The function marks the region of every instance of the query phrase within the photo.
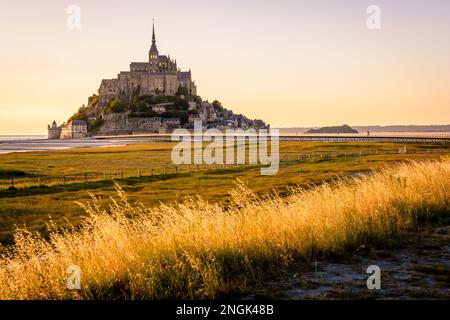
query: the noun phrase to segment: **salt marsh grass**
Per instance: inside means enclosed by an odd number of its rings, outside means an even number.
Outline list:
[[[50,226],[50,239],[46,240],[24,230],[18,230],[15,235],[15,246],[0,258],[0,299],[184,299],[217,298],[239,291],[270,272],[274,273],[295,263],[310,262],[314,259],[346,253],[367,243],[381,243],[387,239],[405,234],[425,220],[435,215],[446,215],[450,210],[450,159],[444,158],[440,161],[413,162],[376,172],[367,177],[350,179],[309,189],[293,188],[288,196],[258,196],[239,181],[225,204],[211,203],[196,196],[176,205],[151,207],[128,202],[126,193],[117,186],[117,196],[112,198],[108,206],[102,205],[93,197],[89,203],[81,204],[88,215],[81,226],[63,230]],[[81,291],[71,291],[66,288],[67,268],[75,264],[81,268]]]

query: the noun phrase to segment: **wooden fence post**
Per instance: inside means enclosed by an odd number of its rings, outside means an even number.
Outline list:
[[[11,181],[11,188],[14,188],[14,178],[12,178]]]
[[[63,184],[66,185],[66,177],[64,174],[63,179]]]
[[[84,180],[86,184],[87,181],[87,173],[84,173]]]
[[[121,178],[123,181],[123,171],[121,171]]]

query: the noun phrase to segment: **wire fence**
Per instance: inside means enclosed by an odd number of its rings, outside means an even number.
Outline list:
[[[203,164],[201,165],[169,165],[157,168],[141,169],[130,169],[118,170],[107,172],[94,172],[78,173],[61,175],[43,176],[19,178],[0,179],[0,190],[9,188],[28,187],[33,187],[56,186],[54,185],[64,186],[77,183],[92,183],[106,181],[130,179],[135,179],[153,177],[158,177],[165,175],[180,173],[185,173],[215,169],[223,169],[236,166],[227,164],[219,165],[220,164],[207,165]]]
[[[154,168],[138,168],[109,171],[110,172],[89,172],[49,176],[19,177],[4,179],[0,179],[0,190],[31,187],[60,186],[66,186],[71,184],[90,183],[96,183],[104,181],[146,178],[152,177],[159,178],[163,175],[182,173],[191,173],[201,171],[210,170],[227,169],[246,166],[255,167],[255,164],[249,164],[246,160],[246,164],[187,164],[179,165],[169,164]],[[309,153],[287,152],[281,154],[279,159],[281,167],[284,162],[312,159],[348,158],[357,157],[383,155],[416,155],[420,154],[437,155],[443,155],[450,154],[450,149],[439,149],[435,148],[425,149],[415,149],[404,147],[399,149],[384,150],[366,150],[346,152],[317,152]],[[260,164],[256,166],[264,166]],[[251,155],[247,154],[248,158]]]

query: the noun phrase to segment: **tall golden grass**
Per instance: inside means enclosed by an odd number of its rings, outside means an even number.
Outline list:
[[[225,206],[206,202],[199,198],[193,198],[177,205],[148,208],[141,204],[132,206],[123,191],[118,187],[118,198],[112,199],[108,208],[101,208],[95,198],[84,207],[88,215],[81,228],[68,230],[52,230],[49,241],[20,229],[16,234],[14,250],[0,258],[0,299],[162,299],[169,298],[182,299],[215,298],[234,292],[261,278],[266,272],[304,261],[343,253],[367,243],[381,242],[391,237],[401,235],[417,225],[421,219],[432,215],[447,214],[450,210],[450,158],[441,161],[405,164],[378,172],[370,176],[323,185],[309,190],[293,189],[291,195],[281,198],[276,195],[260,197],[239,183]],[[74,264],[81,268],[82,289],[77,292],[66,288],[67,268]]]

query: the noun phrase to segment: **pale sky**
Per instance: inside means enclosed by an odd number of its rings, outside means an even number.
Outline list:
[[[0,0],[0,134],[45,134],[47,124],[56,119],[58,123],[66,120],[97,90],[103,78],[113,78],[121,71],[128,70],[130,61],[146,61],[151,41],[151,18],[155,18],[157,43],[160,54],[170,54],[185,71],[191,68],[200,95],[205,99],[222,101],[226,107],[253,118],[261,118],[275,127],[340,125],[433,124],[450,124],[450,0],[370,0],[315,0],[227,1],[79,0],[20,0],[10,1]],[[381,7],[381,30],[367,30],[367,7],[373,4]],[[68,6],[73,4],[81,7],[81,30],[69,30],[66,24]]]

